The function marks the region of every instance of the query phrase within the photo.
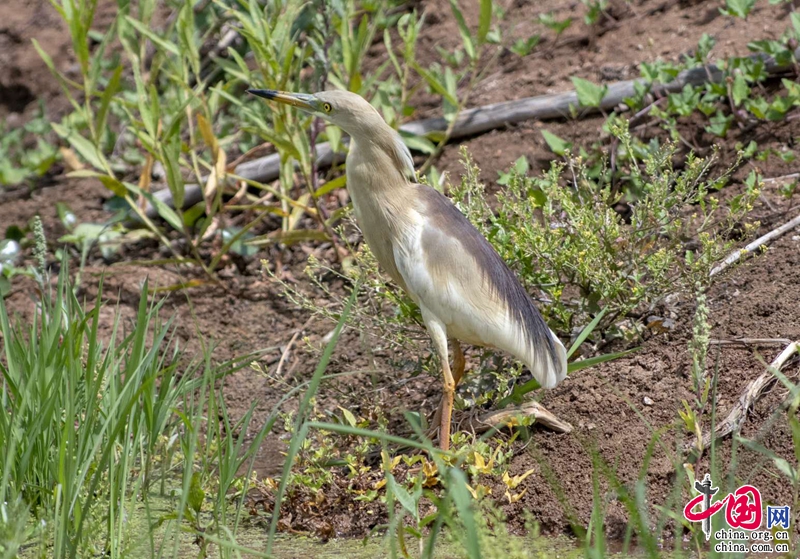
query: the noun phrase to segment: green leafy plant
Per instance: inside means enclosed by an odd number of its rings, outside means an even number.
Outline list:
[[[552,31],[556,33],[556,37],[553,43],[557,43],[559,37],[563,33],[572,25],[572,18],[566,18],[562,20],[557,20],[550,12],[538,15],[538,22]]]
[[[510,48],[511,51],[522,57],[526,56],[532,52],[535,47],[541,42],[541,35],[536,34],[526,38],[517,40]]]
[[[608,90],[608,85],[599,86],[587,80],[573,76],[571,79],[575,87],[579,102],[581,106],[590,107],[599,107]]]
[[[726,0],[726,8],[720,8],[720,12],[725,15],[746,19],[755,5],[756,0]]]
[[[584,16],[584,21],[586,25],[591,26],[597,25],[607,6],[607,0],[580,0],[586,7],[586,12]]]
[[[44,175],[60,157],[57,147],[50,141],[50,126],[41,109],[39,114],[21,127],[9,129],[6,122],[0,122],[0,186],[16,185]]]

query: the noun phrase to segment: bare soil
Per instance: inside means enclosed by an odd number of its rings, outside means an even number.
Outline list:
[[[535,471],[518,490],[528,489],[523,498],[512,505],[503,499],[504,488],[495,481],[494,494],[514,527],[522,528],[527,510],[547,533],[568,532],[571,513],[581,526],[589,522],[592,504],[592,461],[595,451],[626,485],[636,480],[652,437],[664,430],[645,475],[649,503],[664,504],[676,478],[671,457],[689,438],[676,438],[681,400],[691,400],[689,343],[694,301],[678,299],[662,310],[675,322],[675,329],[649,335],[636,354],[577,373],[541,398],[548,409],[576,427],[566,436],[535,428],[529,445],[520,444],[509,474]],[[637,77],[639,64],[661,58],[673,61],[692,50],[704,32],[718,39],[711,58],[747,53],[747,41],[780,36],[788,8],[760,2],[746,22],[720,16],[718,2],[615,2],[594,34],[581,23],[583,4],[556,0],[505,2],[515,37],[544,33],[543,45],[524,59],[506,52],[470,98],[473,105],[568,90],[571,75],[605,83]],[[220,361],[255,350],[268,350],[256,361],[262,372],[249,367],[224,380],[224,395],[233,415],[240,415],[257,401],[256,425],[264,420],[287,389],[309,378],[319,358],[316,350],[334,325],[311,320],[281,297],[280,289],[263,275],[258,258],[291,281],[300,281],[308,252],[330,258],[330,248],[272,248],[250,260],[228,258],[219,281],[168,295],[165,311],[175,313],[179,339],[190,353],[199,353],[202,339],[215,343],[214,358]],[[797,287],[800,283],[800,234],[795,230],[773,243],[765,253],[722,275],[709,294],[714,338],[800,338]],[[71,42],[62,22],[46,0],[16,0],[0,5],[0,118],[24,122],[40,98],[55,115],[66,108],[58,87],[29,42],[35,37],[61,70],[72,71]],[[328,372],[364,371],[376,366],[379,374],[359,374],[325,382],[319,404],[321,413],[336,413],[338,404],[368,417],[377,406],[398,425],[404,410],[431,412],[438,402],[441,381],[415,372],[417,356],[374,353],[354,329],[345,329]],[[523,123],[463,141],[492,191],[498,190],[497,173],[525,154],[535,173],[547,168],[552,157],[540,133],[543,127],[581,146],[599,138],[602,118]],[[133,316],[144,279],[152,286],[169,287],[190,279],[205,279],[195,270],[136,265],[133,260],[165,257],[156,243],[145,241],[127,249],[113,262],[105,262],[93,251],[81,285],[86,298],[95,296],[99,276],[104,276],[109,325],[117,307],[125,318]],[[67,179],[55,174],[46,187],[0,192],[0,231],[40,214],[52,243],[65,232],[56,214],[55,202],[67,202],[81,222],[100,221],[108,217],[102,206],[109,193],[97,182]],[[333,490],[313,512],[302,498],[289,508],[284,527],[337,536],[363,535],[381,521],[381,505],[357,503]],[[725,416],[747,383],[765,370],[758,357],[770,362],[783,347],[753,348],[722,346],[711,350],[709,368],[718,378],[718,417]],[[795,464],[791,435],[784,421],[774,421],[773,414],[785,397],[785,390],[777,385],[756,406],[741,432]],[[439,59],[435,47],[454,49],[460,37],[446,2],[429,0],[418,3],[417,10],[428,14],[421,38],[421,61]],[[759,488],[768,503],[789,504],[792,494],[787,483],[762,456],[739,447],[737,476]],[[800,119],[733,133],[720,145],[729,159],[736,143],[756,139],[762,147],[792,147],[800,132]],[[796,202],[779,195],[777,182],[770,182],[754,215],[762,222],[759,235],[797,214]],[[278,474],[286,444],[276,432],[264,442],[256,466],[260,477]],[[34,286],[20,279],[5,304],[24,318],[33,311]],[[573,17],[576,22],[558,41],[533,22],[538,14],[552,11],[558,18]],[[607,530],[611,536],[623,536],[628,516],[620,501],[608,502]],[[459,145],[448,146],[437,166],[459,180]],[[786,175],[797,168],[774,157],[758,164],[765,177]],[[419,116],[438,114],[433,99],[419,94]],[[730,438],[717,448],[723,471],[730,458]],[[709,469],[707,454],[694,468],[700,475]],[[468,23],[477,21],[476,9],[464,6]],[[98,27],[106,26],[112,13],[102,9]],[[791,378],[799,372],[796,359],[784,371]],[[374,45],[373,62],[382,60],[381,44]],[[551,471],[564,497],[559,497],[547,472]],[[298,330],[302,334],[287,352],[287,346]],[[283,352],[281,379],[274,379]],[[698,140],[701,150],[711,143]]]

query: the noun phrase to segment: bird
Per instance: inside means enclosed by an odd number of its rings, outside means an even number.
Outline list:
[[[322,118],[343,130],[351,138],[346,162],[346,183],[356,219],[365,241],[383,270],[418,305],[425,326],[440,360],[443,376],[443,393],[439,407],[432,421],[433,435],[438,428],[439,448],[449,451],[451,421],[455,390],[464,373],[465,359],[460,343],[499,349],[513,355],[525,364],[542,387],[549,389],[560,383],[567,375],[567,355],[564,345],[546,323],[517,277],[487,240],[448,197],[431,187],[417,182],[411,153],[399,135],[367,100],[353,92],[334,90],[311,94],[248,88],[249,93],[272,102],[285,104]],[[448,342],[452,348],[453,366],[449,363]]]

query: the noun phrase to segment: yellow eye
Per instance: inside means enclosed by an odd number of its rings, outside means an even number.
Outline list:
[[[332,109],[332,107],[330,103],[323,103],[323,108],[326,113],[330,113]]]

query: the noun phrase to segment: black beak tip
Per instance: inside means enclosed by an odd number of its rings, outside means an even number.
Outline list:
[[[273,99],[277,92],[272,90],[260,89],[255,89],[251,88],[246,90],[248,94],[249,93],[266,99]]]

